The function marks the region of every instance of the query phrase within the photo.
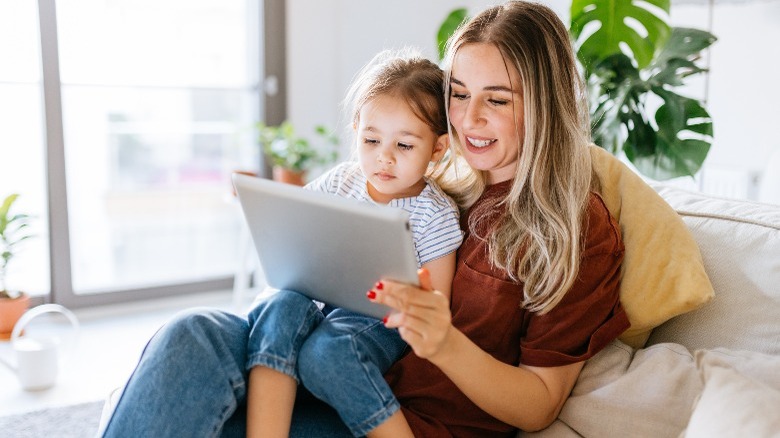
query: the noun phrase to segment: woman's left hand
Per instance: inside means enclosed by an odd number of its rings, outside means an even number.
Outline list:
[[[385,325],[389,328],[398,328],[401,337],[410,345],[417,356],[430,360],[442,352],[452,328],[451,321],[450,304],[448,298],[442,293],[432,289],[429,271],[421,268],[418,272],[420,287],[388,280],[382,280],[367,294],[372,301],[386,305],[396,310],[385,319]]]

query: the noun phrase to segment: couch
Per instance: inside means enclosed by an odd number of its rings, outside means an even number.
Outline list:
[[[780,206],[719,198],[656,184],[654,189],[679,215],[699,248],[703,265],[715,296],[652,329],[646,342],[633,347],[618,339],[587,362],[558,419],[548,429],[533,433],[519,433],[519,437],[705,437],[719,436],[780,437]],[[667,242],[672,249],[676,242]]]
[[[626,248],[621,294],[633,328],[587,362],[558,419],[547,429],[533,433],[520,432],[517,437],[704,437],[719,436],[780,437],[780,206],[718,198],[662,185],[649,186],[612,157],[595,147],[593,154],[605,201],[620,223]],[[119,394],[117,390],[105,408],[100,426],[104,425]]]

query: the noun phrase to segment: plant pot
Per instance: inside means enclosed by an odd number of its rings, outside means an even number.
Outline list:
[[[305,172],[298,172],[288,169],[276,166],[273,169],[273,180],[279,182],[291,184],[301,186],[305,186]]]
[[[15,298],[0,298],[0,340],[4,341],[10,339],[12,330],[19,319],[29,307],[30,297],[26,293],[22,293],[21,295]]]

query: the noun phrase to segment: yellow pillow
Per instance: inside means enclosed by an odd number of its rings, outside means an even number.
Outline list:
[[[698,246],[682,219],[661,197],[634,172],[611,154],[598,146],[591,145],[590,150],[597,187],[610,211],[620,226],[625,247],[625,254],[621,274],[620,299],[632,325],[619,339],[635,349],[644,346],[653,328],[676,316],[694,309],[709,301],[715,295],[705,270]]]

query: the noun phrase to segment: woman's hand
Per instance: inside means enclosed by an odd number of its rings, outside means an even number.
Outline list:
[[[453,329],[451,322],[450,304],[448,298],[442,293],[432,289],[430,274],[425,268],[418,271],[420,287],[387,280],[381,280],[366,294],[372,301],[386,305],[398,311],[386,316],[385,325],[389,328],[398,328],[401,337],[410,345],[417,356],[430,360],[444,351],[450,334]]]

